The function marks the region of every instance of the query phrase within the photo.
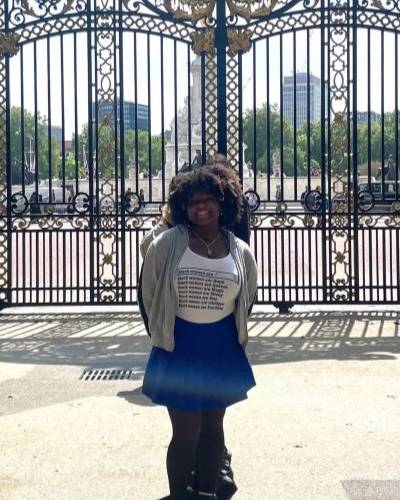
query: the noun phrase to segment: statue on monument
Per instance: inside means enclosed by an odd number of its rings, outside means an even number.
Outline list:
[[[183,106],[178,109],[176,117],[170,121],[170,139],[165,146],[166,159],[165,160],[165,172],[166,178],[170,178],[175,175],[176,167],[180,172],[191,166],[202,164],[202,127],[201,104],[201,58],[197,55],[190,65],[192,84],[190,88],[190,101],[187,95],[184,99]],[[244,177],[248,177],[252,176],[252,172],[247,167],[244,157],[244,152],[247,146],[243,143],[243,171]],[[189,156],[191,160],[191,165],[189,165]],[[178,165],[175,165],[176,159],[178,160]],[[189,126],[190,128],[190,142],[189,139]]]
[[[189,161],[189,155],[192,159],[196,157],[196,151],[202,149],[201,126],[201,109],[200,105],[201,95],[201,61],[200,57],[196,57],[191,64],[191,70],[192,84],[190,90],[190,103],[188,96],[185,97],[183,105],[177,112],[176,120],[173,118],[170,125],[171,133],[171,140],[165,145],[166,157],[165,173],[167,177],[172,177],[175,172],[175,151],[176,145],[178,150],[178,169],[182,169]],[[190,156],[189,153],[189,105],[190,107]],[[177,145],[174,144],[177,139]]]

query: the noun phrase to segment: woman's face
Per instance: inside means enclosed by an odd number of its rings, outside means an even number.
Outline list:
[[[197,192],[199,193],[194,193],[187,203],[186,209],[188,220],[195,226],[219,226],[220,206],[219,201],[212,195],[206,192]]]

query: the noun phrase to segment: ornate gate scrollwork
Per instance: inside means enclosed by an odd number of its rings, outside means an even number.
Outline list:
[[[367,0],[352,3],[347,0],[144,0],[12,0],[0,3],[0,306],[29,299],[33,303],[42,301],[92,303],[135,303],[139,270],[139,240],[157,219],[172,175],[187,163],[197,164],[220,151],[242,177],[253,228],[252,243],[260,262],[262,301],[276,304],[314,302],[326,303],[372,301],[390,280],[391,302],[400,299],[399,265],[391,255],[387,257],[389,278],[382,285],[365,263],[359,240],[370,238],[367,255],[372,259],[374,239],[386,228],[391,252],[399,252],[400,202],[400,172],[397,164],[391,179],[393,190],[385,200],[385,177],[371,189],[371,153],[366,161],[368,182],[359,191],[358,132],[357,73],[358,31],[380,32],[383,54],[386,30],[393,35],[398,53],[400,22],[398,2]],[[49,116],[40,124],[40,105],[30,102],[23,88],[10,91],[14,70],[34,54],[36,70],[42,62],[37,48],[47,46],[47,75],[49,82],[58,71],[60,84],[44,90],[34,74],[35,93],[42,91],[49,110],[56,99],[59,107],[67,107],[64,94],[75,92],[68,85],[79,87],[78,68],[68,68],[67,46],[72,39],[75,46],[74,66],[82,53],[88,84],[83,122],[88,128],[86,138],[76,148],[71,139],[79,135],[81,102],[76,99],[75,123],[66,138],[64,122],[60,174],[51,169],[52,127],[58,124]],[[306,135],[301,131],[300,108],[286,114],[283,86],[292,87],[289,99],[295,109],[300,77],[307,96]],[[135,104],[136,114],[142,99],[148,108],[147,127],[139,131],[137,115],[134,126],[124,122],[125,104]],[[52,280],[51,273],[66,274],[85,247],[84,284],[78,278]],[[390,151],[391,165],[400,163],[398,127],[400,102],[397,96],[391,127],[396,129],[396,151]],[[12,95],[18,95],[21,109],[12,126],[19,128],[18,140],[10,140]],[[28,267],[29,259],[35,260],[37,278],[21,284],[16,275]],[[30,138],[23,128],[25,108],[35,116]],[[319,115],[311,117],[311,92],[320,93]],[[63,256],[49,272],[44,263],[49,254]],[[74,176],[64,176],[69,153],[73,158]],[[28,188],[24,183],[24,167],[28,154],[27,176],[36,177]],[[309,63],[314,49],[318,47],[317,66]],[[381,106],[381,135],[385,126],[385,105]],[[61,201],[53,199],[52,188],[62,190]],[[382,141],[381,171],[385,171],[385,148]],[[125,125],[136,132],[128,143]],[[41,183],[46,167],[50,171],[47,185]],[[49,57],[56,44],[62,57]],[[86,160],[87,172],[81,174],[78,165]],[[265,72],[265,81],[258,87],[260,71]],[[261,121],[266,131],[263,137],[258,136]],[[46,137],[39,137],[39,127],[46,128]],[[363,265],[364,285],[357,276]],[[76,83],[66,77],[69,72],[75,73]],[[133,67],[124,75],[128,58]],[[190,152],[181,156],[180,143]],[[47,146],[47,159],[38,157]],[[155,45],[162,55],[152,57]],[[397,58],[394,71],[396,79],[399,72]],[[280,87],[270,93],[271,82]],[[63,192],[72,186],[69,198]],[[259,142],[264,150],[257,156]],[[299,44],[307,49],[300,55]],[[62,111],[64,121],[70,110]],[[170,115],[164,120],[164,107]],[[245,88],[253,77],[252,88]]]
[[[351,14],[346,2],[339,2],[330,10],[331,24],[328,30],[329,63],[331,78],[329,85],[330,92],[329,103],[329,110],[333,117],[333,121],[331,129],[331,175],[335,177],[332,183],[332,228],[330,232],[331,250],[331,263],[329,277],[331,281],[331,292],[333,301],[347,301],[351,300],[350,289],[350,243],[351,233],[349,218],[351,198],[350,187],[348,183],[350,159],[350,153],[348,149],[350,124],[349,100],[350,90],[347,84],[349,68],[347,63],[350,32],[346,27],[350,22],[349,18]]]
[[[6,122],[6,68],[5,57],[6,53],[15,53],[15,47],[18,37],[14,35],[4,34],[0,34],[0,306],[7,301],[8,276],[7,249],[8,251],[7,218],[7,188],[6,184],[7,178],[7,160],[6,149],[7,145]],[[5,20],[4,3],[0,2],[0,29],[4,29]]]
[[[213,16],[216,5],[216,0],[160,0],[156,3],[165,7],[167,11],[177,19],[190,20],[194,25],[200,21],[206,22],[210,20]],[[230,13],[231,18],[238,16],[249,22],[251,19],[263,17],[270,13],[278,3],[278,0],[226,0],[227,5]]]
[[[118,302],[120,298],[121,288],[117,273],[116,265],[117,247],[120,243],[120,234],[115,219],[116,206],[117,200],[114,183],[116,165],[114,160],[117,156],[118,146],[115,141],[117,125],[114,118],[114,109],[117,99],[115,59],[116,61],[117,35],[113,29],[115,22],[114,14],[98,16],[95,28],[95,51],[98,69],[97,75],[98,87],[96,106],[99,110],[105,103],[110,105],[110,111],[106,112],[97,125],[96,135],[98,142],[98,155],[95,159],[95,169],[96,189],[98,193],[98,204],[96,208],[96,220],[95,243],[99,249],[98,256],[98,272],[95,277],[97,294],[96,300],[100,302]],[[97,122],[93,122],[94,128]]]

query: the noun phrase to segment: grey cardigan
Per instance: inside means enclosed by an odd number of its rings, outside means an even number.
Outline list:
[[[189,236],[187,228],[181,224],[163,232],[151,242],[146,253],[142,271],[142,295],[143,305],[147,316],[149,331],[153,345],[169,351],[174,351],[174,327],[177,308],[177,299],[174,284],[174,273],[189,243]],[[240,291],[236,301],[234,315],[240,344],[245,346],[248,339],[247,318],[257,292],[257,266],[253,255],[248,245],[226,230],[229,240],[230,251],[235,262],[240,276]]]

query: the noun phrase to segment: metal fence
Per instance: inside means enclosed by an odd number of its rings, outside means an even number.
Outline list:
[[[399,8],[396,2],[304,0],[299,3],[273,0],[251,3],[239,0],[192,1],[68,0],[18,2],[0,1],[0,305],[135,303],[140,265],[139,241],[157,219],[172,176],[189,164],[202,163],[217,152],[225,153],[241,177],[252,212],[251,244],[259,265],[259,302],[275,304],[282,310],[299,303],[395,303],[400,299],[399,246],[400,214],[399,185]]]

